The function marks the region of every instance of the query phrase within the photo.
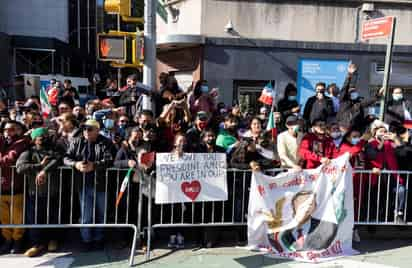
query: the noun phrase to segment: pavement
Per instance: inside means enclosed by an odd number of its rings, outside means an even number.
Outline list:
[[[180,250],[171,250],[160,244],[153,250],[150,262],[145,262],[143,252],[137,250],[134,267],[147,267],[190,268],[194,267],[199,268],[207,267],[216,268],[250,268],[254,267],[277,268],[291,268],[314,267],[318,268],[330,267],[339,268],[346,267],[350,268],[363,267],[385,268],[394,267],[403,267],[408,268],[412,267],[412,242],[411,231],[401,231],[394,228],[393,232],[398,234],[396,239],[388,237],[391,231],[386,231],[377,235],[372,235],[362,232],[360,237],[364,237],[360,243],[354,244],[354,248],[359,251],[359,255],[341,258],[336,260],[320,264],[299,263],[288,260],[271,258],[259,253],[250,251],[234,245],[227,245],[209,249],[198,248],[194,245],[187,245],[187,248]],[[40,268],[98,267],[128,267],[129,248],[117,249],[109,244],[104,251],[97,252],[83,253],[76,251],[72,252],[68,249],[63,249],[60,253],[46,254],[37,258],[26,258],[22,256],[0,256],[0,268],[17,268],[36,267]]]

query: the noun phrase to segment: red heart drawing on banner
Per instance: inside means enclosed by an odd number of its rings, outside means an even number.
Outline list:
[[[199,181],[195,180],[191,182],[183,182],[181,185],[181,189],[183,193],[193,201],[195,200],[200,193],[201,189],[201,185]]]

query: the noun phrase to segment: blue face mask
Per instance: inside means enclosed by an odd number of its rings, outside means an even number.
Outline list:
[[[296,100],[296,96],[288,96],[288,100],[291,101],[295,101]]]
[[[353,92],[351,92],[350,95],[351,100],[355,100],[358,99],[359,95],[359,93],[355,91]]]
[[[201,85],[201,92],[204,93],[208,93],[209,91],[209,89],[207,85],[203,85],[202,87]]]
[[[106,129],[112,129],[114,126],[114,120],[112,119],[105,119],[104,121],[104,125]]]
[[[351,142],[352,145],[356,145],[360,142],[360,138],[353,138],[352,137]]]

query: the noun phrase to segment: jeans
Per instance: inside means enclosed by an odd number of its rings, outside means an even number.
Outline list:
[[[80,223],[83,224],[103,223],[104,219],[105,207],[105,193],[96,191],[96,204],[94,204],[94,196],[95,192],[93,187],[86,186],[83,191],[82,188],[79,193],[80,209],[81,213],[80,218]],[[103,240],[104,236],[103,232],[103,228],[81,228],[80,231],[83,242],[89,243],[87,242],[99,241]],[[95,206],[95,215],[93,215],[94,208]]]
[[[47,196],[37,196],[37,216],[36,213],[36,195],[28,195],[26,204],[27,208],[26,213],[26,224],[47,224]],[[38,244],[45,243],[49,241],[57,238],[56,230],[50,229],[30,228],[28,231],[30,241],[33,245]],[[56,198],[50,197],[49,219],[48,224],[57,224],[57,213],[58,209],[55,205],[57,205]]]
[[[396,197],[396,192],[398,192],[397,203],[397,212],[403,212],[404,208],[405,200],[405,195],[406,189],[405,191],[405,186],[401,185],[399,185],[398,188],[398,190],[396,186],[393,188],[393,192],[395,195]]]

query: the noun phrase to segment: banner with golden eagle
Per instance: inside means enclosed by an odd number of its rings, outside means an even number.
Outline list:
[[[349,153],[335,159],[328,165],[323,165],[316,169],[311,170],[293,171],[279,174],[275,177],[267,176],[261,173],[253,173],[250,192],[248,220],[248,243],[250,248],[262,250],[268,252],[271,256],[291,259],[308,262],[319,262],[356,253],[352,248],[352,232],[354,224],[352,179],[352,169],[349,162]]]

